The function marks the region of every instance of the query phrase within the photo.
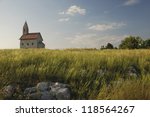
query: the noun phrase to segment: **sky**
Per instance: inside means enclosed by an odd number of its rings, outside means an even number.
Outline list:
[[[111,43],[116,46],[120,45],[121,40],[130,35],[139,36],[146,39],[150,37],[150,0],[0,0],[0,49],[15,49],[19,48],[19,43],[20,45],[19,39],[22,34],[22,29],[26,20],[29,27],[29,32],[41,32],[46,48],[51,49],[79,48],[99,48],[103,45],[106,45],[107,43]]]

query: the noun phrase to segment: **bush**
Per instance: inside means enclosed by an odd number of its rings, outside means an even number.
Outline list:
[[[143,40],[139,37],[129,36],[131,37],[126,37],[121,43],[119,46],[120,49],[137,49],[142,48],[143,42]]]

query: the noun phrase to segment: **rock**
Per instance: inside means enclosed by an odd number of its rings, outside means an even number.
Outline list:
[[[25,99],[34,100],[40,100],[41,98],[41,93],[39,92],[35,92],[37,93],[33,93],[25,95]]]
[[[42,83],[38,83],[36,87],[38,91],[44,91],[48,90],[49,86],[49,83],[47,82],[40,82]]]
[[[128,69],[128,75],[131,77],[135,77],[136,79],[139,75],[140,74],[138,69],[134,66],[130,66]]]
[[[52,92],[44,91],[46,92],[41,92],[41,98],[39,99],[44,100],[52,100],[56,99],[54,94]]]
[[[27,100],[28,99],[44,100],[69,100],[71,96],[70,95],[69,85],[56,82],[57,83],[49,82],[42,82],[38,83],[35,87],[27,88],[25,89],[24,94]]]
[[[65,88],[69,87],[69,85],[56,82],[53,86],[56,87]]]
[[[51,90],[54,94],[55,93],[61,88],[59,87],[55,87],[51,86]]]
[[[26,88],[24,92],[25,96],[27,94],[29,94],[37,92],[37,88],[35,87],[31,87],[33,88]]]
[[[68,88],[60,88],[56,93],[56,99],[61,100],[69,100],[71,96],[70,97],[70,92]]]
[[[38,100],[67,100],[71,99],[71,93],[69,89],[69,85],[61,83],[55,82],[57,83],[49,82],[42,82],[38,83],[35,87],[31,87],[27,88],[22,92],[17,92],[15,89],[17,88],[11,85],[9,85],[3,88],[3,93],[7,100],[8,99],[12,99],[13,96],[17,94],[17,96],[21,95],[21,99]]]
[[[5,86],[2,90],[2,93],[4,97],[4,98],[8,99],[12,98],[13,95],[15,91],[15,87],[11,85],[7,85],[9,86]]]
[[[57,92],[59,89],[64,88],[69,88],[69,85],[56,82],[56,83],[50,85],[51,91],[53,92]]]

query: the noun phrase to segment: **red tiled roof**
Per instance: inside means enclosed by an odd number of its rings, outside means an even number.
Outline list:
[[[22,35],[20,39],[21,40],[36,40],[40,34],[41,37],[41,34],[39,33],[27,33],[29,34]]]

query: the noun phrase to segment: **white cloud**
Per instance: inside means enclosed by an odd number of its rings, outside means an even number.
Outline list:
[[[70,43],[70,45],[71,43],[73,47],[82,48],[94,48],[98,46],[97,43],[98,42],[97,35],[95,34],[78,34],[72,37],[69,37],[68,39]]]
[[[74,5],[75,6],[71,6],[67,11],[66,14],[71,15],[78,14],[85,15],[86,13],[86,9],[83,9],[79,7]]]
[[[120,40],[122,40],[127,36],[125,35],[106,35],[108,36],[104,35],[100,35],[92,33],[88,34],[90,33],[85,33],[87,34],[78,34],[72,37],[67,38],[72,46],[72,47],[85,48],[99,48],[103,45],[106,45],[107,43],[111,43],[116,46],[122,41]]]
[[[86,13],[86,9],[81,8],[75,5],[71,6],[65,11],[61,12],[59,12],[59,14],[64,15],[64,14],[71,15],[72,15],[72,16],[76,14],[85,15]]]
[[[125,1],[123,5],[125,6],[129,6],[134,5],[140,2],[140,0],[126,0],[126,3]]]
[[[70,18],[62,18],[57,21],[61,22],[66,22],[70,20]]]
[[[88,29],[96,31],[105,31],[109,30],[118,29],[126,25],[125,23],[110,23],[106,24],[98,24],[90,26]]]
[[[65,14],[64,10],[63,12],[59,12],[58,14],[63,15]]]

